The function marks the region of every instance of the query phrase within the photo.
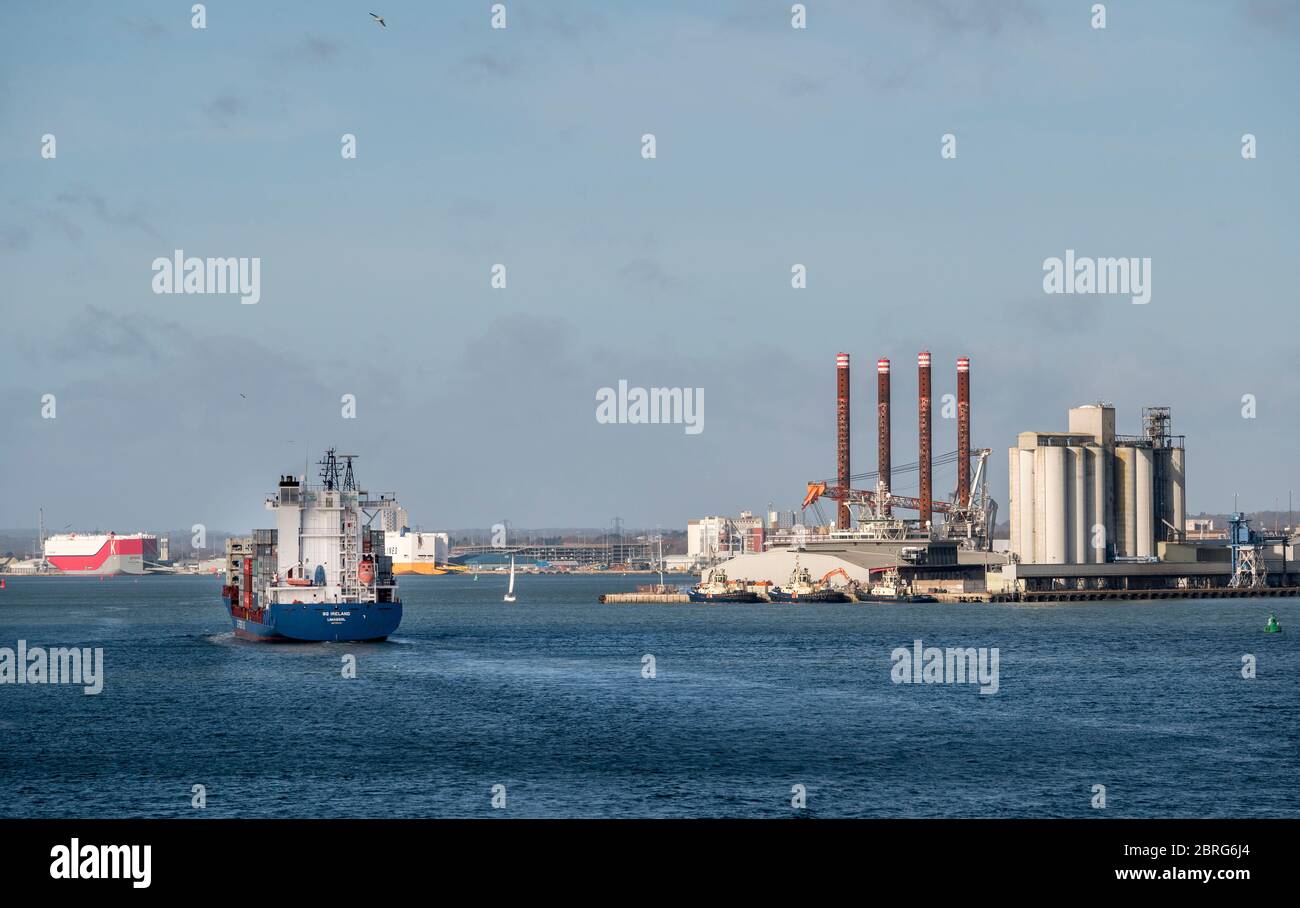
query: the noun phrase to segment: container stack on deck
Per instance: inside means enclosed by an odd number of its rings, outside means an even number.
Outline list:
[[[384,533],[382,529],[363,531],[362,540],[362,556],[369,556],[373,561],[378,584],[380,588],[377,592],[377,601],[383,602],[391,601],[390,591],[382,588],[386,585],[393,583],[393,558],[385,553]]]
[[[272,583],[278,568],[277,539],[277,529],[255,529],[253,533],[254,563],[253,579],[254,600],[258,598],[258,591],[263,590]],[[258,601],[254,605],[261,605]]]
[[[271,584],[278,569],[277,540],[277,530],[260,529],[254,531],[253,536],[229,538],[226,543],[227,556],[226,581],[222,594],[248,613],[262,607],[259,591]]]

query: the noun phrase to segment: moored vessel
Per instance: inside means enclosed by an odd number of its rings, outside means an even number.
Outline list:
[[[384,543],[385,554],[391,558],[394,576],[411,575],[437,576],[462,571],[464,567],[448,564],[448,538],[446,533],[424,532],[401,526],[398,530],[385,532]]]
[[[745,588],[743,583],[728,580],[724,571],[716,568],[707,582],[703,582],[688,591],[690,602],[726,602],[749,603],[761,601],[758,594]]]
[[[809,571],[801,566],[796,555],[795,565],[788,582],[784,587],[773,587],[768,594],[770,600],[778,602],[845,602],[850,599],[845,593],[832,587],[828,579],[836,573],[847,575],[842,569],[836,569],[818,581],[814,581]]]
[[[393,495],[374,499],[357,487],[352,468],[353,455],[337,455],[332,447],[321,462],[321,484],[307,484],[306,477],[282,476],[275,495],[267,499],[266,508],[276,514],[276,528],[255,530],[251,537],[227,540],[227,582],[221,591],[237,637],[260,641],[379,641],[396,631],[403,613],[389,557],[384,554],[383,530],[370,528],[377,514],[398,507]]]
[[[934,596],[913,593],[910,585],[902,579],[896,568],[878,568],[872,570],[873,579],[868,591],[858,595],[858,601],[873,603],[933,603],[938,601]]]
[[[44,560],[51,567],[67,574],[90,575],[143,574],[147,565],[158,562],[158,539],[155,535],[139,533],[122,535],[110,533],[61,533],[45,537],[43,547]]]

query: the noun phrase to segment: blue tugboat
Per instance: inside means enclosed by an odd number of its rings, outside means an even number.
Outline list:
[[[381,641],[397,630],[403,613],[390,558],[384,555],[383,530],[369,527],[376,514],[399,507],[393,495],[374,499],[357,487],[352,468],[353,455],[337,455],[332,447],[321,462],[321,485],[309,485],[304,477],[282,476],[276,494],[265,502],[267,509],[276,513],[276,529],[255,530],[252,536],[227,541],[227,573],[222,595],[237,638],[269,642],[306,641]]]

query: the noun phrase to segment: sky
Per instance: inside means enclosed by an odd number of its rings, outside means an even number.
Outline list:
[[[5,2],[0,22],[0,527],[32,527],[42,506],[48,527],[145,531],[201,524],[230,532],[266,524],[262,497],[329,443],[355,455],[363,486],[396,493],[425,529],[493,525],[683,527],[690,517],[799,506],[806,482],[835,474],[835,353],[852,354],[854,473],[875,469],[874,359],[893,360],[894,464],[915,461],[915,353],[933,352],[935,399],[955,390],[955,357],[972,358],[973,445],[992,448],[990,491],[1007,509],[1006,450],[1020,430],[1065,430],[1068,407],[1104,399],[1116,405],[1120,432],[1137,433],[1142,405],[1171,405],[1175,432],[1186,435],[1189,512],[1283,507],[1296,480],[1296,240],[1300,233],[1300,2],[1265,0],[1107,2],[1105,29],[1092,28],[1092,3],[1073,0],[810,0],[802,30],[783,1],[506,0],[506,29],[493,29],[488,1],[209,2],[205,29],[192,28],[191,2]],[[246,306],[233,294],[155,294],[153,262],[179,249],[189,256],[259,258],[260,301]],[[1151,259],[1151,297],[1044,293],[1043,262],[1070,249],[1080,256]],[[703,390],[702,428],[598,422],[597,391],[627,385]],[[934,454],[955,450],[955,422],[936,415]],[[935,473],[938,493],[955,483],[952,467]],[[806,288],[791,287],[793,265],[807,267]],[[340,154],[344,134],[356,136],[356,158]],[[492,287],[493,265],[506,265],[506,287]],[[1256,136],[1256,158],[1241,155],[1245,133]],[[941,156],[943,135],[955,136],[956,157]],[[915,473],[894,490],[914,493]]]

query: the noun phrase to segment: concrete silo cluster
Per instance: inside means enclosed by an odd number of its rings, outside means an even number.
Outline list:
[[[1135,436],[1116,435],[1114,407],[1104,404],[1091,404],[1069,410],[1069,432],[1022,432],[1009,454],[1011,548],[1022,563],[1082,564],[1134,559],[1155,559],[1160,542],[1180,540],[1185,524],[1185,450],[1182,437],[1170,435],[1170,415],[1168,407],[1150,407],[1143,409],[1143,433]]]

